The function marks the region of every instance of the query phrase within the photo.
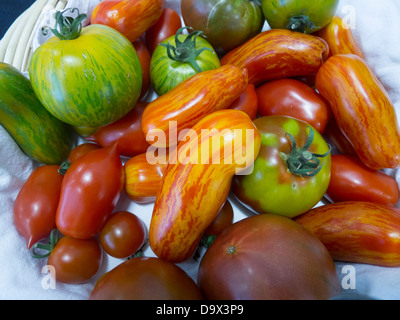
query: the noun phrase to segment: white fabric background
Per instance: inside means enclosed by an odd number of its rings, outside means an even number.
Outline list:
[[[5,130],[0,125],[0,299],[87,299],[98,277],[106,271],[110,270],[123,261],[104,255],[102,269],[94,279],[84,285],[70,285],[57,283],[55,288],[46,288],[47,270],[42,273],[42,268],[47,264],[45,259],[38,260],[31,258],[26,248],[25,239],[19,235],[13,224],[13,203],[22,185],[37,164],[24,155]],[[354,25],[353,33],[364,54],[367,61],[388,91],[399,115],[400,109],[400,43],[398,39],[400,32],[400,3],[396,0],[342,0],[336,13]],[[360,293],[379,299],[400,299],[400,268],[386,268],[382,267],[336,262],[338,276],[343,283],[342,293]],[[149,225],[153,205],[139,205],[132,202],[123,195],[116,209],[128,210],[138,215]],[[191,261],[179,264],[189,275],[196,279],[197,262]],[[355,268],[355,288],[346,288],[347,265]],[[98,0],[86,1],[74,0],[69,3],[76,4],[84,11],[90,10]],[[236,221],[245,217],[245,210],[231,197]],[[180,0],[167,0],[166,5],[180,11]],[[392,175],[400,182],[400,174],[395,170],[387,170]],[[144,253],[149,256],[155,256],[148,247]],[[48,19],[50,15],[46,14],[43,19]],[[264,29],[270,28],[266,24]],[[37,45],[41,40],[37,38]]]

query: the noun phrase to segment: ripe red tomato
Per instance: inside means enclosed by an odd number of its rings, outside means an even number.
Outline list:
[[[55,268],[55,280],[59,282],[71,284],[78,284],[86,282],[92,278],[97,273],[100,268],[102,260],[102,250],[97,240],[93,238],[86,240],[75,239],[67,236],[60,238],[50,254],[48,259],[47,264]]]
[[[64,176],[61,190],[60,199],[56,214],[56,225],[58,229],[62,234],[81,239],[89,239],[98,233],[107,219],[111,214],[119,198],[123,188],[124,182],[124,173],[122,164],[118,152],[116,143],[112,147],[102,148],[91,152],[80,158],[71,165]]]
[[[256,117],[258,113],[258,99],[256,91],[254,84],[248,84],[248,85],[245,91],[231,104],[229,108],[233,109],[240,110],[248,114],[253,121]]]
[[[352,155],[344,155],[338,154],[331,157],[331,179],[326,194],[328,198],[334,202],[345,201],[366,201],[389,205],[395,205],[399,199],[399,187],[395,179],[388,175],[380,171],[376,171],[369,168],[356,156]]]
[[[235,223],[223,231],[204,254],[199,266],[197,282],[206,299],[241,300],[267,300],[281,299],[286,300],[299,299],[303,300],[316,299],[328,299],[341,291],[333,260],[325,247],[317,238],[291,219],[277,215],[267,214],[262,214],[249,217]]]
[[[271,81],[264,84],[257,88],[258,104],[258,108],[260,116],[279,115],[284,115],[293,117],[305,121],[314,127],[318,132],[323,133],[328,121],[331,117],[331,112],[330,107],[326,100],[314,90],[303,82],[293,79],[282,79]]]
[[[118,300],[202,300],[202,295],[200,290],[192,278],[191,278],[178,266],[170,262],[158,258],[148,257],[136,257],[122,263],[101,277],[96,284],[90,296],[90,300],[109,300],[113,299]]]
[[[55,227],[55,219],[57,208],[59,201],[61,186],[63,177],[58,171],[59,165],[44,165],[35,169],[28,178],[19,192],[15,201],[13,211],[14,223],[18,231],[26,239],[28,250],[34,244],[43,238],[48,236]]]
[[[213,235],[215,236],[221,233],[222,231],[233,223],[233,220],[234,214],[232,206],[229,200],[227,199],[225,203],[214,220],[209,226],[204,233],[204,235]]]
[[[91,151],[101,148],[102,147],[97,144],[93,143],[83,143],[79,145],[78,145],[72,149],[69,155],[67,160],[72,164],[74,162],[79,158],[88,153]]]
[[[158,44],[169,37],[175,35],[178,30],[182,27],[182,24],[180,16],[176,11],[170,8],[165,8],[162,13],[161,16],[156,23],[145,32],[145,41],[148,48],[151,53],[153,53]]]
[[[114,257],[119,258],[126,258],[134,254],[145,244],[148,234],[146,225],[139,217],[132,213],[125,211],[119,211],[112,214],[103,227],[99,235],[99,241],[105,252]]]
[[[132,110],[125,116],[115,122],[100,128],[92,135],[86,138],[88,140],[99,144],[104,147],[110,147],[116,142],[118,142],[118,146],[119,154],[124,156],[131,157],[145,152],[151,146],[146,140],[145,136],[142,130],[141,121],[144,110],[148,103],[146,102],[138,102]]]
[[[144,98],[148,92],[150,85],[150,69],[151,53],[142,39],[137,39],[133,44],[135,48],[137,55],[138,55],[142,70],[142,85],[141,92],[139,98],[140,99]]]

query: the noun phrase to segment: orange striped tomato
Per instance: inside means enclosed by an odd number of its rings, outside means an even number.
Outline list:
[[[372,169],[379,170],[385,168],[396,168],[400,166],[400,134],[394,107],[384,87],[364,60],[353,54],[331,56],[319,70],[316,77],[316,87],[319,92],[330,104],[338,126],[352,144],[359,158],[364,164]]]
[[[400,267],[400,209],[380,204],[357,201],[349,201],[347,202],[339,202],[318,207],[294,220],[300,224],[320,239],[331,254],[334,260],[370,264],[389,267]]]
[[[252,38],[242,45],[227,53],[221,60],[221,65],[232,64],[242,68],[247,68],[249,73],[249,82],[257,84],[270,80],[298,76],[307,76],[317,72],[328,56],[329,49],[327,43],[321,38],[314,36],[284,29],[272,29],[263,32]]]
[[[99,3],[92,12],[91,17],[91,24],[102,24],[114,28],[124,35],[131,42],[133,42],[143,35],[145,31],[156,23],[160,17],[164,8],[165,0],[107,0]]]
[[[125,177],[125,183],[124,188],[125,192],[130,199],[138,203],[144,204],[154,202],[156,198],[157,193],[161,186],[161,181],[167,166],[167,161],[164,163],[159,162],[154,164],[148,161],[145,153],[130,158],[124,165]]]
[[[339,17],[335,16],[328,25],[314,34],[324,39],[328,43],[330,51],[329,56],[340,54],[355,54],[362,58],[364,58],[363,54],[361,50],[355,40],[351,30],[349,26]]]
[[[146,136],[147,141],[155,147],[162,147],[173,146],[179,143],[177,137],[171,136],[169,130],[172,121],[176,121],[176,130],[178,135],[184,129],[190,128],[200,120],[212,112],[227,108],[247,89],[247,71],[232,65],[227,65],[215,69],[199,73],[182,82],[177,86],[165,94],[150,102],[144,111],[142,118],[142,129]]]
[[[169,164],[165,172],[160,190],[155,201],[149,232],[149,243],[154,253],[161,258],[174,262],[180,262],[186,260],[194,253],[205,230],[214,220],[227,199],[229,192],[233,175],[241,173],[252,165],[255,158],[258,154],[260,146],[260,134],[247,114],[241,111],[230,109],[225,109],[211,114],[199,121],[187,135],[187,140],[180,143],[175,152],[169,154]],[[238,155],[243,156],[240,160]]]

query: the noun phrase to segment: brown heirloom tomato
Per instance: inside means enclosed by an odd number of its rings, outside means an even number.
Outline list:
[[[390,205],[395,205],[399,199],[399,187],[395,179],[388,175],[382,172],[373,170],[364,165],[357,156],[351,155],[343,155],[339,154],[331,156],[331,179],[326,194],[329,199],[334,202],[345,201],[366,201]]]
[[[256,90],[258,98],[258,108],[260,116],[279,115],[284,115],[293,117],[305,121],[315,128],[319,133],[323,133],[328,122],[331,116],[331,112],[330,107],[326,100],[310,87],[304,83],[300,81],[292,79],[281,79],[279,80],[271,81],[259,86]]]
[[[328,299],[341,291],[333,260],[324,246],[317,238],[291,219],[275,215],[262,214],[243,219],[224,230],[216,239],[205,253],[200,263],[198,274],[198,284],[206,299],[240,300],[287,299]]]
[[[202,300],[202,295],[200,290],[194,281],[180,268],[176,265],[158,258],[148,257],[136,257],[122,263],[101,277],[96,284],[90,296],[90,300],[174,300]]]
[[[43,238],[48,236],[55,227],[55,218],[58,205],[63,177],[58,171],[59,165],[45,165],[37,168],[33,171],[24,184],[18,194],[14,204],[13,214],[14,218],[14,223],[18,231],[26,239],[28,250],[34,244]]]

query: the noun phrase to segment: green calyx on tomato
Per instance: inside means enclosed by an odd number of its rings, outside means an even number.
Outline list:
[[[71,9],[67,9],[61,12],[57,10],[55,17],[56,23],[55,28],[49,28],[53,33],[57,37],[62,40],[71,40],[76,39],[80,35],[82,28],[82,21],[88,16],[85,14],[79,14],[79,10],[76,8]],[[66,11],[71,11],[71,13],[78,10],[78,15],[75,19],[69,16],[64,16]],[[42,31],[45,33],[47,32],[46,26]]]
[[[159,44],[167,49],[167,54],[170,59],[176,61],[191,64],[197,73],[203,71],[196,61],[196,57],[197,57],[205,50],[213,51],[210,48],[204,47],[196,50],[196,40],[198,36],[202,36],[204,34],[202,31],[198,31],[194,30],[187,36],[183,42],[179,40],[179,34],[185,29],[194,29],[186,26],[179,29],[178,30],[175,36],[175,47],[168,42],[167,44]]]
[[[315,24],[311,21],[310,20],[308,16],[304,15],[298,15],[300,16],[295,16],[290,18],[290,21],[286,28],[290,30],[297,31],[297,32],[306,33],[307,28],[308,29],[312,30],[315,28]]]
[[[60,233],[57,229],[53,229],[50,234],[48,243],[44,243],[38,242],[33,245],[30,252],[32,257],[40,259],[41,258],[45,258],[49,256],[55,247],[58,242],[60,238]],[[37,249],[44,250],[44,253],[39,253],[35,250]]]
[[[322,158],[327,156],[331,152],[331,148],[329,145],[329,149],[325,154],[320,154],[314,153],[308,150],[311,145],[313,141],[314,135],[314,130],[309,126],[309,135],[306,142],[304,146],[300,148],[297,148],[296,142],[293,136],[289,133],[286,134],[291,138],[292,144],[292,148],[289,154],[282,152],[280,153],[283,160],[285,161],[290,172],[301,177],[311,177],[316,175],[321,170],[322,166],[321,161],[317,158]]]

